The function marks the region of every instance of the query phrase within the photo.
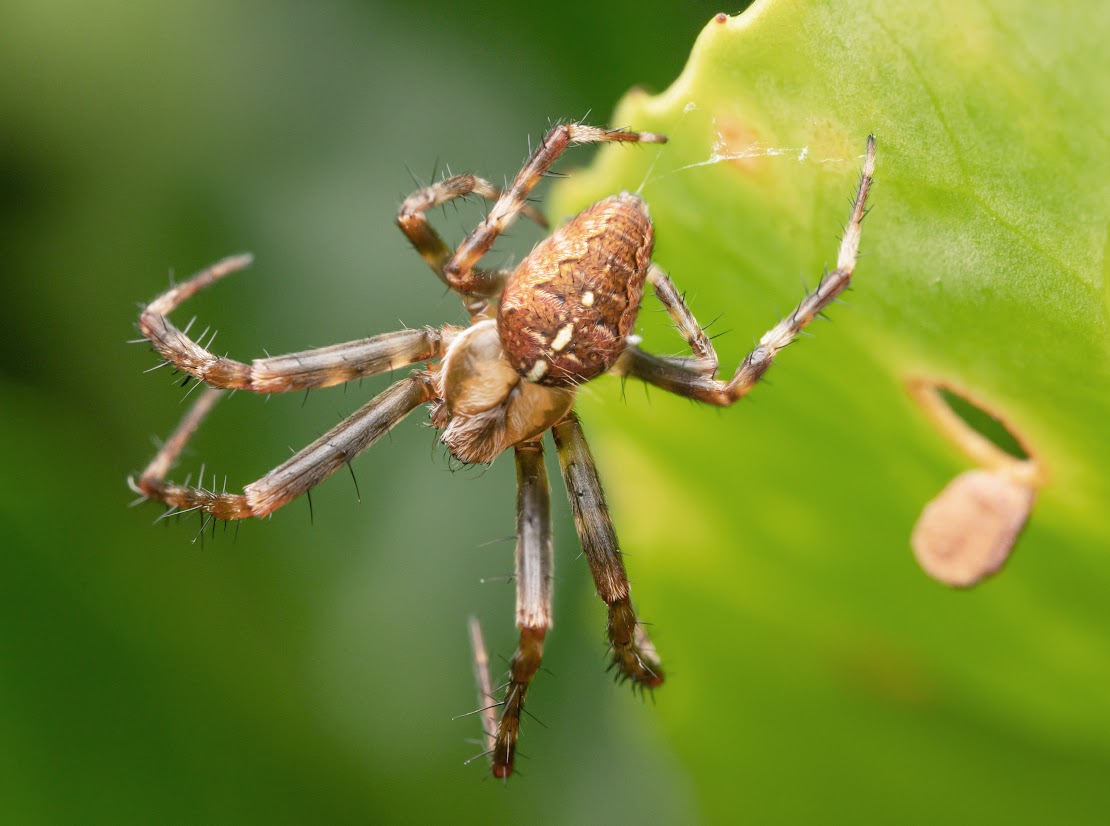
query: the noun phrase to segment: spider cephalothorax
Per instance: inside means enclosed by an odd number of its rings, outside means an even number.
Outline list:
[[[441,440],[463,462],[490,462],[505,449],[543,434],[572,409],[574,388],[610,369],[623,351],[638,313],[649,266],[654,233],[644,202],[636,196],[626,193],[595,203],[538,245],[508,278],[497,304],[496,320],[482,319],[448,341],[436,379],[436,403],[432,423],[443,429]]]
[[[506,354],[494,319],[483,319],[451,338],[434,377],[436,398],[433,402],[432,422],[441,432],[440,438],[456,458],[467,463],[488,463],[509,447],[541,436],[572,409],[574,398],[573,389],[538,385],[528,380],[517,371]]]
[[[848,286],[857,257],[860,229],[875,162],[874,140],[868,140],[863,172],[834,270],[784,319],[766,333],[729,381],[717,379],[717,357],[711,342],[666,274],[651,261],[654,234],[645,203],[628,192],[596,202],[538,245],[513,272],[477,268],[499,234],[521,213],[543,224],[543,218],[526,204],[527,196],[562,152],[572,143],[665,142],[660,135],[564,124],[554,127],[505,192],[473,175],[454,176],[412,194],[401,206],[397,222],[418,252],[445,284],[460,295],[471,316],[471,326],[405,330],[323,348],[243,363],[215,355],[172,324],[167,315],[192,294],[250,263],[249,255],[225,259],[156,298],[140,315],[139,328],[165,360],[208,386],[132,488],[176,511],[200,510],[219,520],[271,514],[342,467],[421,404],[428,403],[442,442],[462,461],[488,463],[510,448],[515,452],[518,483],[516,574],[518,642],[498,715],[484,708],[493,773],[501,778],[511,774],[525,696],[540,663],[545,635],[551,625],[552,545],[547,477],[543,459],[543,434],[552,431],[579,537],[600,597],[608,607],[607,629],[613,666],[621,677],[644,689],[660,686],[664,678],[657,653],[636,617],[621,554],[594,463],[573,407],[576,387],[604,373],[633,377],[693,399],[725,407],[745,395],[771,365],[773,356]],[[171,465],[224,389],[271,393],[329,386],[423,362],[322,437],[236,494],[165,481]],[[647,281],[692,350],[693,357],[662,357],[639,350],[631,336]],[[452,252],[425,219],[429,208],[472,193],[496,202],[485,220]]]

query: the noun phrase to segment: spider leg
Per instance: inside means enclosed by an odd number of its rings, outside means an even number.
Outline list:
[[[519,643],[510,664],[510,678],[506,688],[493,749],[492,772],[495,777],[507,778],[512,772],[521,718],[528,689],[541,661],[545,635],[551,624],[553,552],[551,527],[549,488],[541,440],[519,444],[515,448],[518,484],[516,565],[516,621],[520,631]]]
[[[574,123],[557,125],[548,132],[540,146],[520,171],[507,191],[502,194],[483,222],[466,237],[443,267],[444,278],[452,288],[463,294],[489,295],[492,291],[484,273],[476,268],[477,263],[491,248],[495,240],[527,206],[527,197],[562,153],[572,144],[611,142],[642,142],[661,143],[667,141],[664,136],[652,133],[640,133],[621,130],[609,130]]]
[[[220,493],[200,487],[192,487],[165,481],[165,476],[184,446],[223,391],[208,388],[187,412],[181,423],[137,480],[128,479],[131,488],[149,499],[158,500],[178,510],[204,510],[219,519],[228,520],[267,515],[314,487],[366,449],[419,405],[430,400],[435,395],[430,379],[420,373],[395,383],[331,430],[259,479],[245,486],[243,494]]]
[[[618,374],[635,377],[674,393],[719,406],[729,406],[750,392],[771,365],[776,354],[789,344],[798,334],[848,287],[858,256],[862,220],[866,212],[866,201],[872,182],[875,164],[875,142],[872,136],[868,141],[863,171],[839,251],[836,269],[824,276],[817,288],[806,296],[792,312],[764,335],[755,349],[745,357],[731,380],[726,382],[701,369],[702,356],[700,339],[708,340],[675,291],[673,296],[667,294],[667,284],[656,274],[653,283],[664,304],[675,318],[699,360],[692,366],[688,360],[663,357],[647,353],[634,346],[628,347],[613,371]]]
[[[448,287],[452,286],[443,271],[452,254],[451,250],[427,220],[426,211],[457,198],[475,194],[495,202],[503,196],[501,190],[482,178],[469,174],[450,177],[413,193],[404,200],[399,210],[397,221],[402,231],[427,264]],[[547,228],[547,223],[543,215],[529,205],[525,205],[521,212],[542,227]]]
[[[165,292],[149,304],[139,316],[139,328],[161,356],[175,367],[212,387],[247,390],[258,393],[284,392],[325,387],[384,372],[440,355],[442,333],[432,328],[405,330],[302,352],[254,360],[251,365],[215,355],[176,327],[166,316],[185,300],[216,281],[250,264],[250,256],[241,255],[224,259]]]
[[[577,531],[599,595],[608,607],[608,633],[613,663],[623,677],[642,687],[653,688],[662,684],[664,677],[658,654],[637,619],[630,597],[630,587],[614,529],[594,462],[577,416],[572,412],[552,429]]]
[[[493,755],[496,744],[497,719],[495,711],[497,705],[489,673],[489,659],[479,620],[476,616],[470,616],[468,626],[474,662],[474,672],[478,693],[478,712],[480,717],[486,754]]]
[[[400,207],[397,220],[402,231],[427,264],[448,287],[454,289],[444,272],[444,268],[453,252],[428,221],[424,212],[434,207],[473,193],[495,202],[502,196],[502,190],[476,175],[465,174],[451,177],[418,191],[407,197]],[[497,293],[510,274],[511,270],[482,270],[479,277],[487,289],[483,295],[462,294],[464,305],[472,317],[480,316],[489,309],[488,297]],[[542,227],[547,228],[546,218],[537,210],[527,204],[521,212]]]
[[[647,279],[652,285],[656,296],[664,307],[694,354],[697,367],[710,376],[715,376],[718,368],[718,358],[710,339],[687,306],[683,297],[669,277],[661,268],[652,263],[648,269]]]

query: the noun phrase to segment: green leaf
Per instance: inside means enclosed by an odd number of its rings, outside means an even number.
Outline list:
[[[853,290],[805,340],[783,353],[764,387],[722,413],[662,393],[600,382],[581,402],[604,476],[641,610],[672,673],[656,701],[708,812],[739,810],[756,822],[837,811],[880,822],[934,821],[973,806],[977,820],[1079,820],[1091,814],[1110,764],[1110,599],[1110,438],[1110,285],[1106,270],[1110,201],[1110,96],[1105,87],[1110,10],[1098,4],[1065,16],[1040,3],[826,3],[765,0],[738,17],[709,22],[678,81],[657,97],[635,90],[619,106],[613,124],[669,134],[664,148],[607,146],[593,167],[560,184],[550,213],[563,217],[616,190],[642,190],[656,222],[656,255],[703,322],[712,320],[723,373],[729,373],[761,334],[787,312],[834,258],[868,133],[878,137],[878,167]],[[914,379],[943,383],[994,414],[1036,461],[1044,480],[1027,526],[1002,574],[968,591],[952,591],[924,576],[910,552],[910,533],[923,506],[976,460],[948,439],[907,392]],[[683,353],[684,343],[649,298],[641,319],[646,348]]]

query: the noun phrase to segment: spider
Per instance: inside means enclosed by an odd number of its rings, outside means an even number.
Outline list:
[[[861,178],[833,271],[745,357],[730,381],[717,378],[718,360],[712,344],[666,273],[652,261],[653,227],[645,202],[629,191],[597,201],[538,244],[513,271],[480,269],[477,265],[503,231],[520,215],[545,224],[526,198],[569,145],[612,142],[666,143],[665,135],[565,123],[554,126],[505,191],[474,175],[455,175],[411,194],[401,205],[397,223],[424,261],[462,301],[471,318],[470,326],[408,329],[312,350],[243,363],[215,354],[174,325],[167,316],[190,296],[251,263],[247,254],[224,259],[161,294],[140,313],[138,327],[165,361],[207,386],[145,470],[128,484],[144,498],[163,502],[173,512],[199,510],[220,521],[266,516],[306,492],[352,460],[421,404],[427,404],[441,442],[463,463],[490,463],[504,451],[513,450],[518,479],[515,562],[517,645],[490,740],[492,773],[501,779],[511,775],[526,696],[539,666],[552,615],[553,547],[543,441],[551,430],[579,538],[598,593],[607,607],[611,669],[641,689],[657,688],[665,680],[659,656],[637,618],[621,553],[595,464],[574,408],[577,387],[603,374],[632,377],[676,394],[718,406],[729,406],[750,391],[783,348],[848,286],[857,258],[861,225],[875,164],[875,141],[869,137]],[[182,449],[225,389],[269,394],[325,387],[407,366],[420,365],[324,435],[236,494],[171,482],[165,478]],[[647,282],[692,350],[691,357],[659,356],[640,350],[632,334]],[[494,202],[487,217],[452,251],[425,217],[429,209],[472,194]]]

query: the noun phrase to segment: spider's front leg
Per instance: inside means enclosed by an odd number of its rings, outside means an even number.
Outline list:
[[[632,376],[677,394],[719,406],[729,406],[751,391],[773,362],[774,357],[848,287],[857,261],[862,223],[875,169],[875,140],[869,136],[863,170],[851,213],[840,247],[836,269],[824,277],[816,289],[803,298],[794,311],[763,335],[757,347],[745,357],[731,380],[726,382],[716,378],[716,356],[708,339],[667,277],[655,266],[649,274],[657,294],[695,353],[695,361],[657,356],[629,346],[612,372]]]
[[[599,595],[609,608],[607,628],[613,663],[623,679],[631,680],[640,688],[654,688],[662,684],[664,677],[657,651],[638,621],[630,596],[630,587],[615,532],[593,458],[576,415],[572,412],[552,429],[578,535]]]
[[[492,771],[495,777],[506,778],[512,773],[521,718],[528,689],[541,661],[545,636],[552,623],[551,604],[552,600],[553,558],[549,489],[541,439],[520,444],[515,447],[518,485],[515,574],[516,586],[516,621],[520,631],[520,640],[510,664],[510,673],[493,747]]]

